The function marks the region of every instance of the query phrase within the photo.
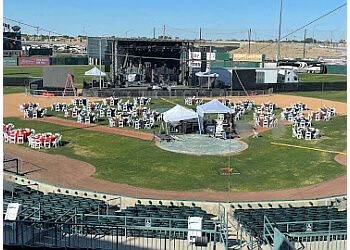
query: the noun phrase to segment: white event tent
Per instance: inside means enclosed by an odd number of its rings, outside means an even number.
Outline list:
[[[103,76],[107,76],[105,75],[107,74],[101,71],[96,67],[93,68],[85,72],[85,75],[90,76],[101,76],[99,75]]]
[[[180,121],[194,119],[198,119],[198,115],[195,111],[188,109],[187,109],[180,105],[176,105],[176,106],[169,110],[163,113],[163,120],[167,123],[174,125],[178,124]]]
[[[216,99],[213,99],[213,100],[209,102],[202,105],[197,106],[197,111],[199,122],[199,124],[200,130],[203,130],[203,118],[205,113],[233,113],[233,110],[229,108],[220,102]]]

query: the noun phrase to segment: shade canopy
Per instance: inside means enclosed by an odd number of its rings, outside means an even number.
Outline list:
[[[106,74],[98,69],[99,68],[95,67],[85,72],[85,75],[90,76],[101,76],[99,75],[103,76],[106,76]]]
[[[213,99],[213,100],[209,102],[202,105],[197,106],[197,110],[199,121],[200,130],[204,129],[203,128],[203,118],[205,113],[233,113],[233,110],[229,108],[217,100],[217,99]]]
[[[213,100],[209,102],[202,105],[197,106],[197,113],[233,113],[233,110],[229,108],[220,102],[216,99],[213,99]]]
[[[195,111],[188,109],[185,108],[180,105],[176,105],[176,106],[169,110],[163,113],[163,120],[166,122],[170,122],[170,123],[179,121],[184,120],[194,119],[197,118],[198,120],[198,115]]]

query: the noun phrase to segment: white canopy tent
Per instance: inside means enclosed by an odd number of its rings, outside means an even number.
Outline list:
[[[200,130],[203,130],[203,118],[205,113],[233,113],[233,110],[229,108],[220,102],[216,99],[213,99],[213,100],[209,102],[202,105],[197,106],[197,115],[198,113],[199,124]]]
[[[107,76],[105,75],[107,74],[101,71],[96,67],[93,68],[85,72],[85,75],[88,76],[101,76],[99,75],[103,76]]]
[[[195,111],[188,109],[187,109],[180,105],[176,105],[176,106],[169,110],[163,113],[163,120],[167,123],[171,123],[172,125],[176,125],[180,123],[180,121],[194,119],[198,119],[198,115]],[[199,124],[199,119],[198,122]]]

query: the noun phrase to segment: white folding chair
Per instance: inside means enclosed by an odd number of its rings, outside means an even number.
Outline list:
[[[109,118],[109,126],[111,127],[115,127],[115,121],[111,118]]]
[[[305,134],[305,140],[311,140],[312,139],[312,135],[311,131],[307,131]]]
[[[72,118],[77,118],[78,116],[78,112],[75,108],[73,111],[72,109]]]
[[[23,144],[24,142],[24,135],[18,135],[17,138],[17,144]]]
[[[315,120],[318,121],[320,121],[320,113],[317,113],[315,116]]]
[[[90,122],[90,115],[86,115],[84,119],[85,124],[90,124],[91,120]]]
[[[45,141],[44,139],[43,146],[46,150],[47,149],[51,148],[51,140],[47,139]]]
[[[9,143],[15,144],[16,142],[16,135],[15,134],[11,134],[9,137]]]
[[[140,121],[139,120],[135,120],[134,123],[134,128],[136,129],[140,129]]]
[[[82,123],[83,121],[82,116],[80,115],[78,116],[77,117],[77,121],[78,123]]]
[[[7,132],[3,133],[3,141],[5,142],[9,142],[9,137],[7,133],[5,133]]]
[[[263,127],[265,128],[269,126],[269,123],[267,119],[264,119],[263,122]]]
[[[112,111],[111,110],[107,110],[106,112],[106,116],[109,118],[111,118],[112,115]]]
[[[302,139],[303,137],[302,131],[301,130],[297,130],[297,139]]]
[[[335,116],[336,114],[336,109],[334,108],[332,108],[330,109],[331,115]]]
[[[100,117],[104,117],[105,116],[105,112],[103,108],[101,108],[100,111]]]
[[[42,141],[41,143],[40,139],[35,139],[33,144],[35,149],[38,149],[42,148]]]

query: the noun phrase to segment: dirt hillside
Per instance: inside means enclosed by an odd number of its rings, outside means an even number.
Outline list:
[[[267,43],[251,43],[251,53],[265,54],[267,60],[275,60],[277,52],[277,44],[275,43],[270,45]],[[303,58],[303,45],[295,45],[285,44],[281,43],[280,50],[281,58]],[[316,47],[307,45],[306,48],[306,58],[318,58],[318,56],[340,56],[341,54],[340,52],[335,50]],[[241,48],[229,52],[232,53],[248,53],[249,51],[248,45],[242,45]]]

